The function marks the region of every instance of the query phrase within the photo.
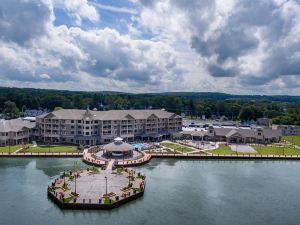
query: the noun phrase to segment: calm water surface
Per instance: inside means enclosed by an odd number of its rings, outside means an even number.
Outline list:
[[[286,161],[196,161],[153,160],[148,164],[136,169],[145,173],[147,177],[146,192],[144,197],[111,211],[103,211],[61,210],[47,198],[46,188],[51,179],[62,171],[78,167],[87,167],[78,159],[0,159],[0,224],[6,225],[29,224],[57,225],[86,224],[109,224],[114,225],[139,224],[143,225],[170,224],[184,225],[189,224],[215,225],[219,224],[232,225],[267,225],[271,224],[286,225],[300,224],[300,162]]]

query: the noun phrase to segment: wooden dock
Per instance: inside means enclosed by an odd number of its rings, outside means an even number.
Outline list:
[[[149,153],[144,155],[141,159],[135,160],[131,160],[119,161],[115,163],[115,165],[122,166],[128,166],[141,165],[148,162],[153,158],[163,158],[186,159],[220,159],[225,160],[223,159],[256,160],[300,160],[300,155],[270,155],[248,154],[242,154],[244,155],[238,154],[239,155],[234,154],[230,155],[214,154],[208,154],[186,153],[181,154],[167,153]],[[85,162],[92,164],[98,164],[101,166],[106,164],[104,160],[96,160],[92,158],[90,153],[86,154],[82,153],[53,153],[48,153],[0,153],[0,158],[3,157],[69,157],[80,158],[82,157]]]
[[[52,152],[42,153],[31,153],[28,152],[24,153],[0,153],[0,158],[3,157],[75,157],[79,158],[83,157],[83,153],[77,152],[79,153],[56,153]]]
[[[182,154],[164,153],[150,153],[152,158],[166,158],[187,159],[228,159],[249,160],[300,160],[300,155],[268,155],[248,154],[239,155],[237,154],[228,155],[216,154],[198,154],[194,153],[192,154],[186,153]]]

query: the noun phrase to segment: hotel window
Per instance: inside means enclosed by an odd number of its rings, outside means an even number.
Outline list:
[[[90,124],[90,121],[87,121],[84,123],[89,124]]]
[[[81,120],[77,120],[78,123],[81,123]]]
[[[71,129],[74,129],[74,126],[71,126]]]
[[[84,134],[88,135],[91,133],[87,132]]]
[[[74,123],[74,120],[71,120],[71,123]]]

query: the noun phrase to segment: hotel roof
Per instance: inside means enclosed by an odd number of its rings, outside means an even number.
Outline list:
[[[86,110],[70,109],[60,109],[62,110],[55,111],[38,116],[36,117],[39,118],[48,118],[67,119],[80,120],[86,118],[88,118],[96,120],[118,120],[122,119],[126,120],[131,119],[146,119],[151,117],[151,116],[159,118],[169,118],[173,117],[176,118],[180,118],[180,116],[170,112],[162,110],[120,110],[98,111]]]

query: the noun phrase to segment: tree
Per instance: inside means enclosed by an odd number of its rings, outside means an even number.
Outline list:
[[[252,120],[256,119],[255,116],[255,110],[256,110],[254,106],[245,105],[247,106],[243,106],[241,110],[239,115],[239,119],[243,121],[248,121],[254,119]]]
[[[82,109],[84,108],[84,104],[82,95],[77,94],[73,96],[74,108],[78,109]]]
[[[6,101],[4,104],[4,108],[3,113],[4,114],[6,118],[11,119],[16,118],[20,116],[20,112],[18,107],[16,106],[15,102],[10,101]]]

